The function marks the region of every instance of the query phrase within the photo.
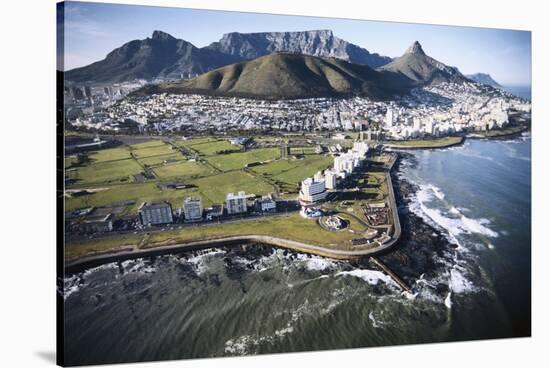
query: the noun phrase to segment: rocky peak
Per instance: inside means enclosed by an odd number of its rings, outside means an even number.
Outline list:
[[[418,54],[425,55],[425,54],[420,43],[417,41],[416,41],[406,50],[405,54]]]
[[[174,40],[175,38],[169,34],[165,32],[157,30],[155,30],[152,35],[152,39],[157,40],[165,41],[170,40]]]

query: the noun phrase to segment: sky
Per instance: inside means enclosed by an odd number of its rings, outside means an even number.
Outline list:
[[[64,69],[68,70],[103,59],[110,51],[132,40],[150,37],[154,30],[160,30],[187,41],[200,48],[218,40],[226,33],[235,32],[247,33],[252,32],[297,31],[327,29],[332,30],[335,36],[379,54],[392,57],[400,56],[417,39],[428,55],[448,65],[455,66],[464,74],[489,73],[499,83],[505,85],[531,85],[531,32],[524,31],[373,21],[218,11],[146,6],[74,2],[65,2],[65,14],[58,12],[58,36],[64,35]]]

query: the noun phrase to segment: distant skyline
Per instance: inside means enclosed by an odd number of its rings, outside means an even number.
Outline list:
[[[510,30],[371,21],[234,12],[148,6],[74,2],[65,2],[64,26],[65,34],[64,67],[68,70],[102,60],[111,51],[132,40],[150,37],[154,30],[160,30],[187,41],[198,47],[203,47],[220,39],[225,33],[236,32],[242,33],[296,31],[331,29],[335,36],[384,56],[398,57],[417,39],[427,54],[448,65],[458,67],[463,74],[488,73],[498,82],[504,85],[531,85],[531,32]],[[58,32],[63,29],[63,17],[58,17]]]

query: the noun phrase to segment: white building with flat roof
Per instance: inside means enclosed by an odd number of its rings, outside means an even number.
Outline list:
[[[395,120],[394,119],[394,114],[392,109],[390,108],[388,108],[386,114],[385,122],[387,127],[392,127]]]
[[[236,195],[232,193],[228,193],[226,197],[225,206],[228,214],[231,215],[231,214],[246,213],[247,211],[247,200],[246,195],[244,191],[239,191]]]
[[[336,189],[337,185],[337,175],[335,171],[329,169],[325,170],[324,175],[325,185],[326,189]]]
[[[188,197],[184,199],[183,206],[184,211],[185,221],[201,221],[202,219],[203,211],[202,202],[200,197]]]
[[[324,200],[326,196],[325,180],[316,181],[312,178],[308,178],[301,182],[300,200],[309,203],[313,203]]]

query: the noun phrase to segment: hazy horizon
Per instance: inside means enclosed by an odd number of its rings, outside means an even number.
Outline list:
[[[58,36],[65,32],[64,62],[65,70],[81,67],[103,59],[111,51],[132,40],[150,37],[154,30],[160,30],[187,41],[198,47],[203,47],[220,39],[225,33],[236,32],[244,33],[265,32],[302,31],[325,29],[331,29],[335,36],[364,48],[370,52],[392,57],[400,56],[415,40],[419,41],[427,54],[448,65],[457,67],[463,74],[488,73],[499,83],[509,86],[531,86],[531,32],[511,30],[389,22],[234,12],[137,5],[130,5],[78,2],[65,2],[65,14],[58,14]]]

